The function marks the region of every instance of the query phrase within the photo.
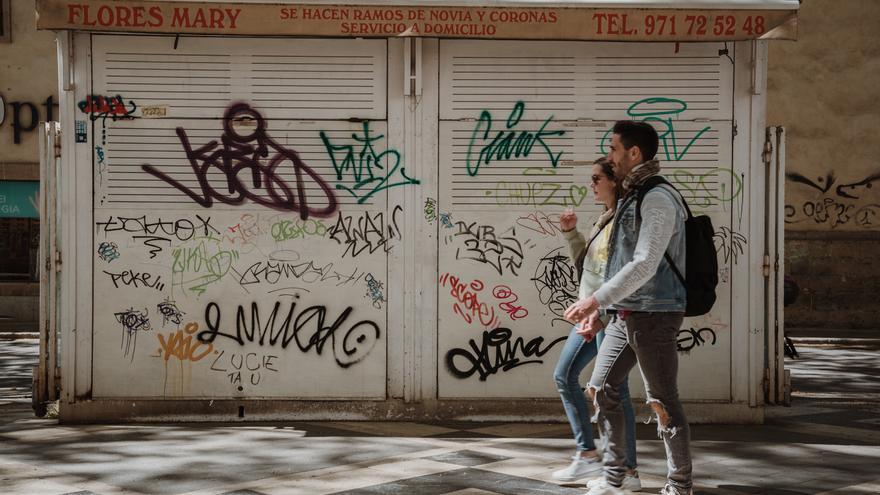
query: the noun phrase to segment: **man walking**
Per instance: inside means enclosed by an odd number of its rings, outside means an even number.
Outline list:
[[[654,159],[659,145],[658,135],[652,126],[644,122],[620,121],[615,124],[608,158],[613,162],[615,174],[623,183],[623,193],[615,217],[604,284],[591,297],[577,301],[566,310],[565,317],[572,322],[583,322],[588,329],[598,331],[598,309],[603,308],[616,315],[605,330],[606,335],[598,355],[589,387],[594,392],[599,415],[598,427],[606,443],[604,454],[604,479],[591,483],[588,495],[616,495],[625,493],[620,487],[626,472],[624,442],[624,418],[617,388],[627,377],[631,369],[638,363],[646,388],[647,401],[657,416],[659,434],[665,443],[669,479],[661,495],[692,495],[692,469],[689,446],[689,427],[678,395],[677,382],[678,360],[676,337],[682,322],[686,306],[686,289],[665,257],[667,253],[684,278],[685,256],[685,222],[687,214],[680,196],[672,187],[661,185],[647,190],[637,212],[638,189],[648,178],[659,174],[660,164]]]

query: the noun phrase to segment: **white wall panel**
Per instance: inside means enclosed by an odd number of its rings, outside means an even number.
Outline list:
[[[571,325],[561,319],[563,310],[577,298],[577,279],[557,218],[566,206],[578,211],[580,229],[586,233],[601,210],[588,188],[591,161],[606,154],[614,121],[629,118],[648,121],[657,128],[661,140],[658,155],[666,176],[677,186],[696,213],[710,214],[716,227],[723,277],[717,304],[708,316],[686,320],[679,335],[681,396],[686,399],[727,400],[730,395],[730,268],[742,253],[744,242],[731,229],[732,218],[743,216],[743,178],[732,171],[732,63],[717,51],[724,45],[634,44],[440,41],[441,108],[439,173],[441,225],[439,237],[439,388],[441,397],[556,397],[552,372]],[[634,395],[644,396],[640,375],[632,373]]]
[[[181,38],[175,50],[173,37],[93,36],[94,85],[78,106],[77,118],[86,122],[94,167],[93,239],[94,397],[257,398],[385,399],[389,252],[399,245],[405,228],[402,207],[388,204],[387,189],[413,186],[419,181],[407,179],[402,154],[389,144],[386,103],[386,41]]]

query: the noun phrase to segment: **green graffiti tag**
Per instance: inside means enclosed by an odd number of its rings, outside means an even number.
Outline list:
[[[554,116],[547,117],[536,133],[525,130],[518,131],[515,129],[522,119],[525,112],[525,103],[519,100],[514,106],[506,122],[506,130],[499,130],[488,144],[482,144],[489,140],[492,133],[493,118],[489,110],[483,110],[472,133],[467,152],[466,161],[467,172],[471,176],[476,176],[482,164],[488,165],[493,161],[505,161],[514,158],[528,157],[536,144],[540,145],[548,157],[553,167],[557,167],[563,152],[554,153],[544,138],[565,135],[566,130],[545,130],[552,121]],[[482,145],[475,161],[473,157],[478,140]]]
[[[172,252],[172,287],[183,287],[199,295],[204,294],[208,286],[223,279],[230,271],[234,271],[232,266],[233,262],[239,258],[239,251],[222,249],[217,239],[212,237],[194,238],[195,244],[189,244],[175,248]]]
[[[487,196],[494,196],[497,205],[513,205],[538,207],[547,205],[565,207],[579,207],[587,196],[588,188],[572,184],[566,189],[563,184],[546,182],[510,182],[502,181],[497,183],[494,190],[487,190],[483,193]]]
[[[335,171],[337,181],[341,181],[349,175],[354,181],[353,185],[336,184],[336,189],[343,190],[352,195],[361,204],[378,192],[395,187],[410,184],[420,184],[419,180],[407,177],[405,169],[401,164],[401,154],[396,150],[390,148],[378,154],[374,147],[374,143],[384,138],[384,135],[370,136],[370,121],[363,121],[362,135],[354,133],[350,136],[361,147],[357,153],[353,144],[333,145],[324,130],[320,132],[320,136],[330,158]],[[391,179],[398,174],[401,178]],[[343,157],[339,159],[337,153]]]
[[[671,174],[671,180],[679,189],[686,198],[692,208],[706,208],[712,206],[713,201],[724,202],[730,202],[739,197],[743,191],[743,179],[736,175],[733,170],[725,168],[715,168],[705,173],[699,174],[694,174],[686,170],[674,170]],[[730,182],[730,189],[728,190],[726,182]],[[713,186],[717,184],[717,193]]]
[[[665,130],[658,134],[663,152],[667,161],[681,161],[690,149],[703,134],[712,128],[707,126],[697,132],[693,138],[680,150],[676,138],[676,131],[673,121],[674,117],[686,111],[687,105],[683,100],[661,97],[651,97],[634,102],[627,110],[627,115],[634,119],[640,119],[644,122],[658,122]],[[600,142],[600,154],[607,154],[606,148],[612,128],[605,132]]]

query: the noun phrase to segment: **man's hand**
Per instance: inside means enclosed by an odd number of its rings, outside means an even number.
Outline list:
[[[577,327],[576,333],[582,336],[587,342],[591,342],[595,337],[598,332],[602,329],[601,320],[599,320],[599,325],[597,325],[591,321],[593,315],[598,316],[598,312],[594,312],[590,318],[579,323]]]
[[[586,320],[591,317],[592,313],[597,312],[599,304],[594,296],[591,296],[586,299],[580,299],[567,308],[564,314],[564,318],[569,322],[576,323]],[[599,318],[597,314],[595,318]]]
[[[577,225],[577,216],[573,210],[569,207],[564,210],[560,217],[559,223],[562,231],[569,231],[575,229]]]

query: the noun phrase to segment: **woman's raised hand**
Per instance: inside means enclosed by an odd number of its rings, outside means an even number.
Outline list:
[[[577,225],[577,216],[570,206],[569,208],[566,208],[560,216],[560,227],[562,231],[569,231],[574,229]]]

